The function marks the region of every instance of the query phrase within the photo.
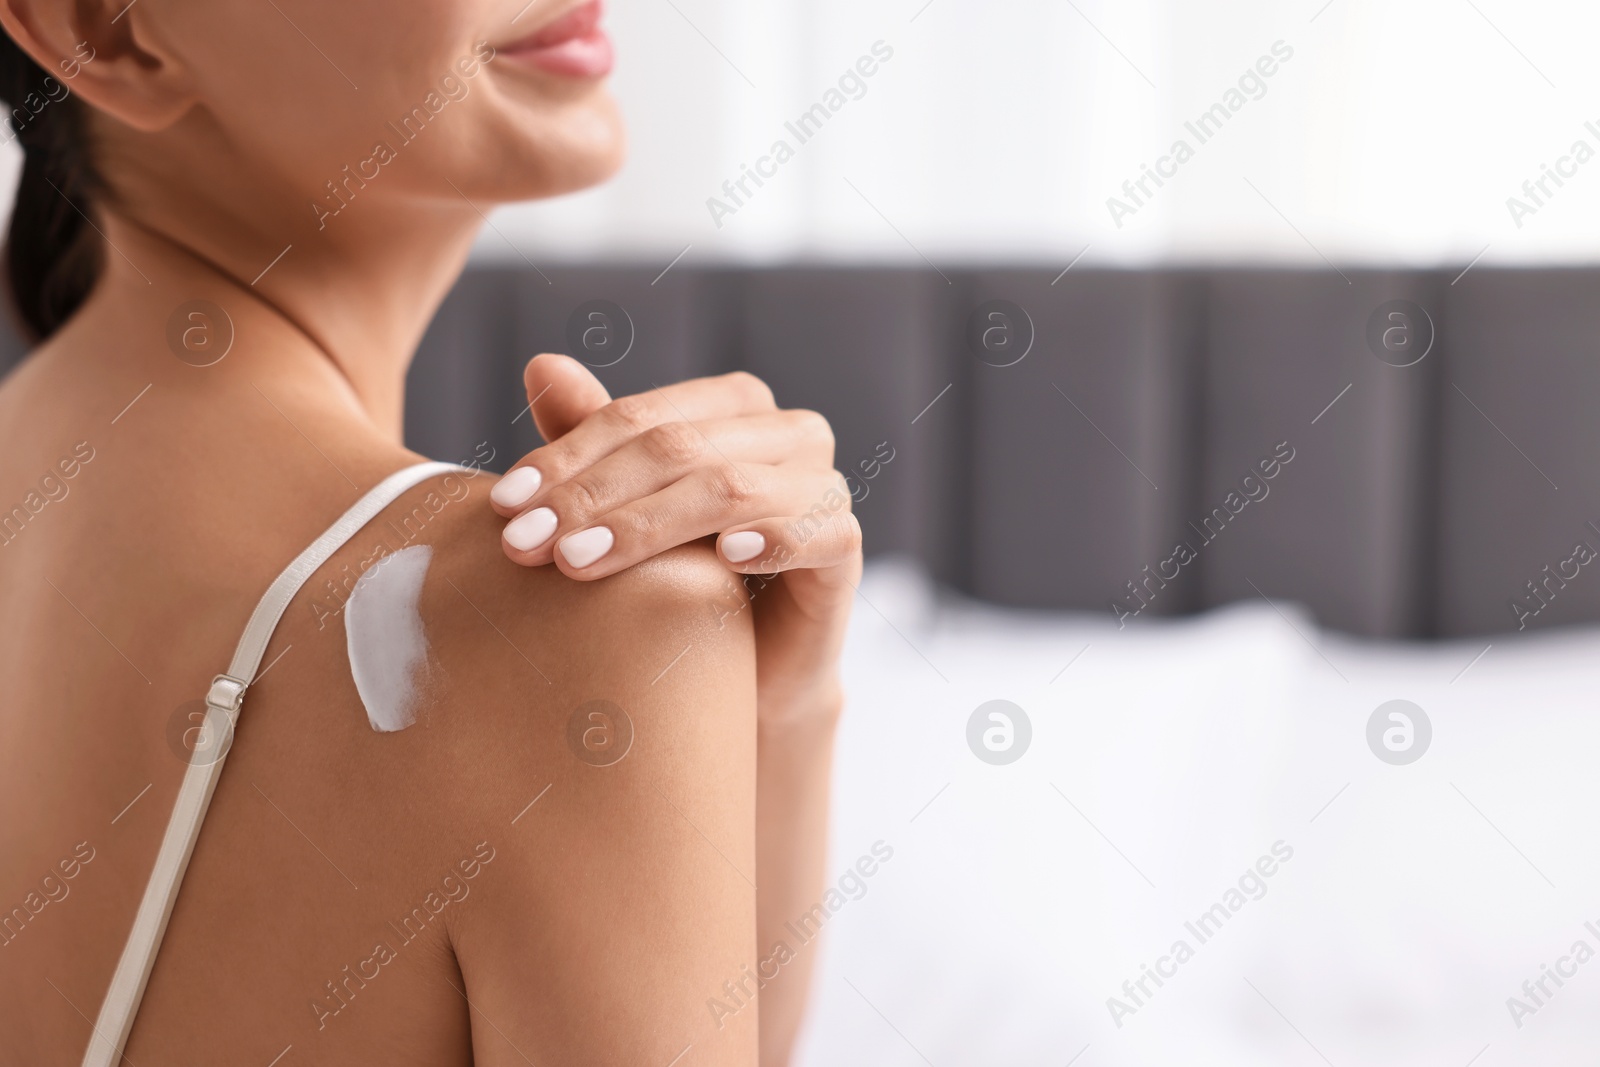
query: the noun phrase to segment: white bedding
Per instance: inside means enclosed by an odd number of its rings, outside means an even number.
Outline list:
[[[813,1008],[798,1062],[803,1065],[1253,1065],[1579,1065],[1600,1057],[1600,962],[1570,956],[1577,940],[1600,953],[1600,718],[1593,711],[1600,670],[1600,630],[1527,637],[1485,640],[1407,647],[1323,634],[1300,608],[1257,600],[1182,622],[1142,619],[1119,632],[1109,615],[1025,613],[939,598],[915,570],[890,561],[868,569],[846,656],[849,705],[839,740],[831,872],[835,884],[879,840],[894,851],[827,920]],[[1410,766],[1382,763],[1367,746],[1367,720],[1378,705],[1400,697],[1422,706],[1434,727],[1429,751]],[[999,697],[1021,705],[1033,724],[1031,747],[1015,764],[991,766],[967,746],[967,719],[979,704]],[[1293,852],[1258,882],[1203,944],[1187,928],[1278,843]],[[1123,989],[1182,938],[1194,952],[1117,1021],[1107,998],[1135,1004]],[[1564,985],[1522,988],[1566,956]],[[1512,1016],[1510,996],[1531,1009]]]

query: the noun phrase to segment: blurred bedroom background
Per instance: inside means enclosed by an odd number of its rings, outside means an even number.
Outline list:
[[[616,0],[609,13],[633,152],[624,173],[600,191],[492,212],[468,273],[434,325],[414,368],[407,429],[413,448],[457,460],[488,440],[502,469],[535,444],[519,369],[537,351],[566,351],[592,365],[615,394],[741,366],[766,377],[785,406],[814,407],[833,419],[871,557],[847,658],[851,702],[840,745],[833,853],[840,879],[881,840],[894,855],[830,906],[803,1064],[1305,1065],[1591,1063],[1600,1008],[1600,853],[1594,833],[1600,583],[1585,566],[1600,552],[1600,71],[1592,61],[1600,9],[1572,0],[1207,0],[854,0]]]

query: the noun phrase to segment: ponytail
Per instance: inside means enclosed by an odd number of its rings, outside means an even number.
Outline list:
[[[42,340],[56,331],[84,303],[103,266],[104,249],[88,217],[102,188],[87,151],[84,110],[62,79],[47,73],[8,36],[0,32],[0,98],[9,108],[9,127],[24,151],[24,162],[5,246],[5,276],[12,304],[33,340]]]

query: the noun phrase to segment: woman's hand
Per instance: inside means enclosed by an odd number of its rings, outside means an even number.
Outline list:
[[[769,387],[746,372],[693,380],[613,400],[581,363],[564,356],[546,354],[529,362],[524,381],[537,425],[549,444],[528,454],[494,486],[490,497],[497,512],[508,519],[501,542],[509,559],[528,567],[552,563],[577,581],[605,577],[676,546],[716,534],[718,555],[730,569],[746,576],[757,641],[758,711],[764,728],[833,717],[840,706],[837,660],[861,567],[861,534],[843,476],[833,468],[834,437],[826,420],[814,411],[777,409]],[[707,610],[708,626],[748,607],[732,584],[726,601]]]

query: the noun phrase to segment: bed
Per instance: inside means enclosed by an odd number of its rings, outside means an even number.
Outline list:
[[[914,563],[893,558],[872,563],[858,599],[846,660],[849,705],[839,739],[829,881],[834,888],[879,841],[893,852],[869,877],[849,878],[823,928],[814,1002],[798,1062],[808,1067],[854,1064],[1227,1065],[1592,1063],[1600,1027],[1600,964],[1576,949],[1600,950],[1600,868],[1592,817],[1600,810],[1600,726],[1591,712],[1600,672],[1595,628],[1412,646],[1326,634],[1301,606],[1255,598],[1182,620],[1141,619],[1120,629],[1109,615],[1000,609],[940,591]],[[966,724],[981,703],[1012,700],[1030,719],[1033,737],[1021,759],[998,766],[975,757]],[[1398,765],[1368,747],[1368,723],[1377,707],[1400,698],[1422,708],[1433,734],[1420,759]],[[1180,963],[1171,951],[1180,940],[1192,950]]]

